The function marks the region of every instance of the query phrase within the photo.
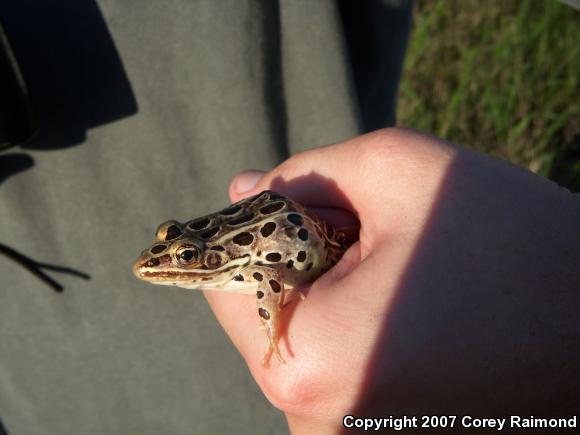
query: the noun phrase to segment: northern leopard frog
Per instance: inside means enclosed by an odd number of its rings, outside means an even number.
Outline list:
[[[259,194],[236,203],[218,212],[182,223],[172,220],[165,222],[158,227],[156,234],[157,241],[149,248],[143,252],[133,267],[134,274],[139,278],[152,283],[204,290],[219,290],[255,294],[257,301],[257,312],[267,334],[269,342],[262,364],[267,365],[273,351],[281,362],[285,362],[278,347],[280,314],[288,291],[321,275],[339,260],[345,249],[344,235],[297,203],[273,191],[264,191]]]

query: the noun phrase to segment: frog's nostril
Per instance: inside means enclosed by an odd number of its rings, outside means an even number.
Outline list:
[[[142,280],[144,277],[143,268],[150,268],[159,266],[161,262],[159,258],[151,256],[150,250],[145,250],[136,261],[133,266],[132,269],[134,275]]]
[[[143,265],[146,267],[154,267],[159,266],[160,262],[159,258],[152,258]]]

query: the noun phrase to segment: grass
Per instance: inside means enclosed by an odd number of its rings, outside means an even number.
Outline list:
[[[398,109],[399,124],[428,131],[461,144],[502,157],[552,179],[574,191],[580,191],[580,12],[555,0],[488,0],[484,2],[473,0],[417,0],[413,32],[409,44],[400,91]]]

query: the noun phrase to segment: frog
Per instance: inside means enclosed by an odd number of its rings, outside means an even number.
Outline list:
[[[133,266],[133,274],[140,279],[153,284],[177,286],[188,289],[215,290],[255,295],[257,306],[257,314],[266,333],[268,344],[261,363],[267,368],[272,352],[281,363],[286,363],[279,348],[281,314],[295,289],[318,278],[338,262],[347,248],[345,233],[338,230],[300,203],[271,190],[266,190],[232,204],[222,210],[184,222],[168,220],[157,227],[155,243],[143,251]]]

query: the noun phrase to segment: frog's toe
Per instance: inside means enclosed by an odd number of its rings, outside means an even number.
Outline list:
[[[265,353],[263,359],[262,364],[265,368],[269,367],[269,361],[271,357],[272,353],[274,353],[279,362],[283,364],[286,364],[286,360],[283,358],[278,346],[275,344],[269,343],[268,347]]]
[[[276,356],[280,363],[285,364],[286,364],[286,360],[283,358],[279,349],[278,346],[276,346],[274,352]]]
[[[271,345],[268,345],[268,347],[265,353],[264,354],[262,362],[263,367],[268,368],[269,366],[269,360],[272,353],[272,349]]]

